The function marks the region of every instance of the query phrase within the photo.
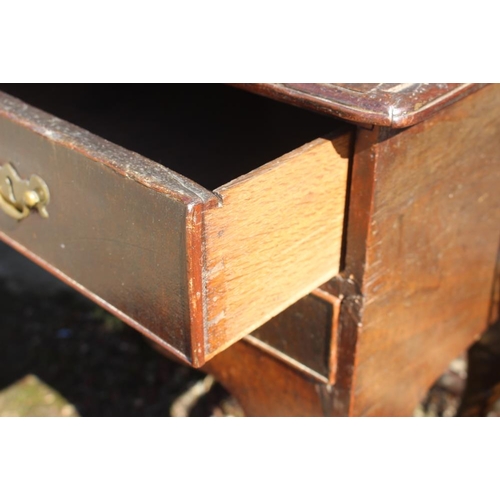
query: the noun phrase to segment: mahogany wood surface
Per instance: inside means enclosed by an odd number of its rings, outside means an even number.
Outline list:
[[[328,409],[323,401],[322,397],[326,386],[319,383],[313,378],[244,340],[241,340],[208,362],[202,369],[211,374],[230,392],[235,396],[242,407],[246,416],[271,416],[280,417],[323,416],[328,415]]]
[[[0,237],[5,241],[146,335],[156,340],[179,356],[188,359],[192,358],[189,334],[195,321],[188,286],[188,272],[201,275],[201,269],[191,262],[186,262],[187,241],[195,248],[201,246],[199,207],[215,195],[179,175],[137,154],[124,149],[6,95],[0,94],[0,161],[12,163],[24,178],[37,173],[47,182],[51,192],[51,201],[48,207],[49,219],[42,219],[36,212],[19,222],[0,212]]]
[[[308,370],[316,375],[319,380],[327,383],[331,378],[332,351],[335,347],[336,339],[334,330],[336,325],[339,301],[327,293],[321,294],[316,293],[309,294],[251,333],[245,340],[252,342],[258,341],[261,348],[268,346],[276,352],[282,354],[281,359],[288,361],[293,360],[296,365],[302,365],[304,370]],[[284,336],[282,332],[287,332]]]
[[[350,209],[345,273],[354,275],[359,284],[362,297],[360,326],[358,330],[350,413],[358,415],[405,415],[410,413],[424,393],[452,359],[465,349],[488,327],[500,233],[500,114],[500,85],[487,87],[438,113],[432,118],[401,132],[385,130],[360,131],[354,162],[351,198],[361,191],[367,194],[362,211],[359,202]],[[364,247],[364,256],[360,262],[360,254],[350,249],[359,245]],[[373,142],[368,148],[366,140]]]
[[[484,85],[478,84],[434,83],[430,84],[414,83],[314,83],[259,83],[257,84],[234,84],[235,86],[291,104],[358,123],[386,126],[398,128],[407,127],[430,117],[433,113],[479,89]]]

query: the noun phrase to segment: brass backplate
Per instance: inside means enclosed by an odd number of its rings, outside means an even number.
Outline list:
[[[9,216],[17,220],[21,220],[27,217],[30,213],[30,209],[37,209],[40,215],[45,218],[49,217],[46,207],[50,200],[50,193],[47,185],[38,175],[32,175],[29,180],[22,180],[14,167],[9,163],[5,163],[0,168],[0,208]]]

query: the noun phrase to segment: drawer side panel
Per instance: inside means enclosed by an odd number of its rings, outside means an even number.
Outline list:
[[[206,238],[208,321],[207,352],[209,357],[252,331],[338,273],[340,265],[351,134],[346,134],[332,139],[319,139],[254,171],[217,190],[222,199],[221,206],[206,211]]]

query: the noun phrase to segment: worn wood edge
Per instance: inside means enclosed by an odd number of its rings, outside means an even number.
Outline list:
[[[214,190],[214,194],[218,197],[218,206],[223,206],[224,195],[228,192],[237,187],[252,181],[257,176],[265,175],[272,171],[279,170],[283,164],[302,157],[326,142],[336,142],[337,145],[343,148],[350,147],[342,142],[347,140],[350,144],[351,138],[346,127],[340,126],[338,131],[316,139],[259,167],[232,180]],[[347,148],[345,154],[348,155]]]
[[[192,362],[188,357],[146,328],[138,322],[110,304],[97,295],[92,292],[32,252],[25,247],[9,237],[0,231],[0,240],[10,246],[15,250],[31,260],[36,264],[98,305],[112,314],[131,327],[147,337],[160,346],[170,354],[191,366]]]
[[[346,277],[354,283],[357,291],[361,292],[365,268],[366,254],[370,232],[369,224],[374,208],[375,186],[375,167],[378,160],[378,143],[384,140],[387,134],[391,133],[390,129],[375,126],[372,130],[367,130],[360,127],[357,132],[354,151],[350,189],[350,200],[347,217],[347,228],[345,270]]]
[[[327,382],[331,385],[335,385],[337,366],[337,352],[338,330],[338,326],[341,302],[343,297],[334,295],[320,288],[316,288],[311,294],[330,304],[332,308],[332,316],[331,320],[332,322],[330,336],[329,354],[328,363],[328,377]]]
[[[351,88],[351,85],[335,84],[280,84],[284,92],[295,91],[304,94],[304,99],[308,96],[315,97],[328,102],[333,106],[342,106],[347,118],[352,120],[356,116],[349,116],[350,109],[354,115],[358,114],[380,118],[384,123],[369,121],[373,125],[382,125],[394,128],[402,128],[407,127],[425,119],[449,104],[465,97],[472,91],[480,89],[485,84],[455,83],[446,84],[446,88],[436,84],[425,84],[426,88],[420,93],[419,84],[411,83],[396,85],[380,84],[366,92]],[[420,95],[420,99],[414,100],[415,95]],[[389,85],[389,89],[385,87]]]
[[[332,414],[338,416],[351,415],[355,397],[353,390],[356,380],[358,338],[362,333],[362,318],[364,303],[363,288],[367,246],[370,233],[370,222],[374,207],[376,165],[378,158],[377,145],[392,130],[382,127],[374,127],[371,131],[360,127],[356,133],[349,197],[350,201],[347,213],[347,230],[345,268],[330,286],[340,299],[336,337],[335,383],[333,392],[325,395],[326,400],[331,400]]]
[[[340,104],[333,107],[331,102],[299,91],[289,89],[281,84],[259,83],[250,84],[246,83],[231,83],[232,86],[260,95],[305,109],[345,120],[369,125],[374,123],[380,119],[380,114],[367,111],[363,113],[361,108],[358,113],[353,113],[352,108]]]
[[[404,109],[397,109],[398,104],[394,102],[391,112],[391,120],[390,127],[395,128],[405,128],[416,124],[428,118],[438,112],[445,107],[454,103],[483,88],[486,84],[463,84],[459,87],[448,93],[438,97],[424,105],[416,111],[410,112]]]
[[[375,186],[375,167],[378,160],[378,152],[377,145],[391,129],[376,126],[372,130],[358,129],[355,142],[350,189],[350,203],[348,213],[345,268],[337,284],[340,289],[345,288],[347,292],[341,301],[337,337],[337,357],[341,362],[337,363],[332,406],[334,416],[351,415],[355,397],[353,389],[356,382],[358,337],[362,334],[362,318],[364,303],[363,288],[367,247],[370,234],[370,222],[374,208]]]
[[[293,88],[287,87],[287,84],[271,83],[257,83],[253,84],[243,83],[236,83],[231,85],[248,91],[303,108],[329,115],[348,121],[360,124],[385,126],[395,128],[404,128],[419,123],[444,107],[478,90],[488,84],[479,84],[467,83],[427,103],[417,110],[413,110],[409,107],[405,108],[404,102],[398,101],[394,94],[394,100],[388,101],[375,102],[373,110],[336,100],[331,100]]]
[[[208,201],[214,197],[213,193],[178,173],[139,154],[126,149],[102,138],[66,121],[49,114],[5,93],[0,92],[0,115],[42,136],[51,142],[60,146],[74,150],[92,160],[112,169],[122,176],[129,178],[149,188],[162,193],[185,204],[194,202],[203,203]]]
[[[334,298],[333,305],[333,310],[332,327],[330,345],[329,366],[328,364],[329,374],[329,378],[328,380],[330,385],[334,385],[336,381],[338,361],[337,345],[338,341],[338,335],[340,312],[341,302],[341,298]]]
[[[335,385],[337,366],[337,352],[338,330],[338,326],[341,302],[343,297],[338,297],[320,288],[319,288],[310,293],[313,295],[332,305],[332,323],[330,335],[330,341],[328,365],[328,373],[329,373],[327,381],[331,385]]]
[[[260,182],[269,174],[281,168],[283,164],[291,160],[301,159],[310,152],[329,143],[343,153],[336,152],[336,161],[341,163],[336,163],[336,167],[343,169],[338,182],[336,178],[333,182],[342,185],[341,194],[337,198],[342,213],[339,230],[340,231],[337,263],[332,262],[331,266],[315,279],[311,278],[301,289],[289,294],[274,307],[270,307],[267,311],[245,327],[239,329],[238,333],[225,338],[224,342],[219,342],[207,348],[205,361],[207,361],[257,328],[309,293],[313,291],[340,272],[340,265],[342,246],[340,242],[343,232],[345,209],[345,200],[347,193],[347,185],[349,154],[353,138],[351,133],[344,133],[340,135],[336,134],[329,139],[317,139],[255,170],[236,179],[216,190],[216,194],[220,196],[221,200],[217,206],[205,212],[205,222],[208,216],[212,215],[212,221],[206,222],[206,228],[207,234],[216,232],[221,226],[216,225],[219,219],[217,211],[225,206],[225,198],[227,193],[232,193],[233,189],[245,188],[247,182],[251,182],[258,178]],[[217,273],[232,265],[221,261],[213,269],[209,269],[210,263],[206,262],[206,272],[205,286],[209,287],[213,280],[211,274],[217,267]],[[214,325],[209,322],[207,326],[206,339],[207,344],[214,339]],[[225,282],[222,282],[223,291],[219,290],[221,297],[226,300]],[[208,290],[207,299],[210,299],[210,290]],[[204,241],[210,241],[210,237],[206,237]]]
[[[206,307],[205,287],[204,283],[203,270],[205,262],[204,255],[204,247],[202,235],[203,219],[203,211],[201,205],[192,204],[187,206],[186,221],[186,246],[187,280],[189,308],[188,317],[186,323],[190,325],[191,362],[194,367],[201,367],[205,362],[205,351]]]
[[[293,368],[297,371],[323,384],[328,384],[328,378],[324,376],[277,349],[269,345],[257,338],[250,335],[248,335],[241,340],[250,344],[264,352],[279,360]]]

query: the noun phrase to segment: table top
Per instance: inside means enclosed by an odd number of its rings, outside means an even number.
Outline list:
[[[440,109],[480,89],[486,84],[427,83],[285,83],[258,83],[254,84],[234,84],[237,86],[258,94],[347,120],[358,123],[402,128],[410,126],[423,120]]]

